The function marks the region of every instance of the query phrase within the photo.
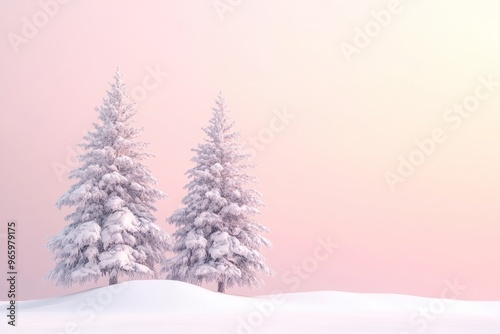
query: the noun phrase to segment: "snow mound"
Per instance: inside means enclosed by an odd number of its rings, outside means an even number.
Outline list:
[[[17,302],[17,327],[8,326],[4,316],[0,328],[0,333],[73,334],[127,333],[212,334],[306,333],[311,334],[331,333],[350,334],[358,333],[403,334],[423,333],[436,334],[500,334],[500,302],[482,302],[434,299],[402,295],[346,293],[329,291],[285,294],[250,298],[217,293],[186,283],[162,280],[128,281],[109,287],[98,288],[66,296],[40,300]],[[6,310],[7,302],[0,302],[0,308]]]

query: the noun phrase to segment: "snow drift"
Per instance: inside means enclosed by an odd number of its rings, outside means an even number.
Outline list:
[[[77,333],[81,334],[120,333],[216,334],[301,333],[315,334],[326,333],[358,333],[409,334],[418,333],[441,334],[500,334],[500,302],[482,302],[434,299],[402,295],[349,293],[328,291],[284,294],[251,298],[221,294],[182,282],[145,280],[127,282],[108,287],[98,288],[66,296],[40,300],[18,302],[16,328],[8,325],[4,314],[0,328],[0,333],[29,333],[44,334]],[[8,303],[0,301],[0,307],[5,311]]]

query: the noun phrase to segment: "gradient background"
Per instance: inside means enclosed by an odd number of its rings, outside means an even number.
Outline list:
[[[494,1],[402,1],[402,11],[348,64],[338,46],[343,42],[352,43],[356,27],[362,28],[371,20],[370,11],[386,8],[388,1],[244,0],[220,20],[210,0],[199,1],[70,1],[16,54],[7,39],[8,32],[20,33],[24,18],[41,11],[38,1],[0,1],[0,68],[0,220],[4,226],[9,218],[18,221],[19,300],[41,298],[92,288],[92,284],[63,289],[41,279],[54,266],[45,245],[48,238],[63,229],[68,209],[57,210],[54,204],[72,183],[65,172],[60,179],[52,165],[76,166],[67,157],[67,148],[74,150],[97,116],[93,108],[100,105],[116,67],[120,65],[129,89],[141,84],[149,66],[158,66],[170,75],[138,105],[137,124],[146,128],[141,139],[151,143],[149,150],[157,156],[147,161],[162,190],[170,197],[158,203],[157,223],[171,234],[174,229],[164,221],[180,204],[192,153],[190,149],[202,140],[214,98],[222,89],[244,141],[269,126],[274,110],[286,107],[296,118],[253,159],[259,165],[254,171],[266,205],[259,220],[270,228],[274,249],[263,251],[276,275],[257,291],[239,287],[228,292],[238,294],[266,294],[278,290],[289,293],[291,286],[282,278],[286,271],[313,254],[318,237],[330,235],[341,247],[304,280],[297,291],[326,290],[412,294],[438,297],[447,280],[455,280],[468,287],[459,298],[474,300],[500,300],[500,151],[499,130],[500,89],[455,131],[442,120],[445,111],[474,92],[479,76],[492,75],[500,80],[500,4]],[[427,138],[436,127],[444,128],[449,139],[393,193],[385,182],[384,172],[397,170],[399,155],[406,156],[416,148],[413,140]],[[5,272],[6,252],[3,244],[0,263]],[[6,299],[5,281],[1,279],[0,299]]]

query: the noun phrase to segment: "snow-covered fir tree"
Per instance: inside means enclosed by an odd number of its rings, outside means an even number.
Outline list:
[[[170,249],[170,237],[154,223],[155,218],[151,212],[156,211],[154,204],[158,199],[164,198],[165,194],[155,188],[157,180],[150,175],[150,170],[141,162],[152,155],[143,151],[148,144],[135,140],[142,130],[131,125],[132,120],[137,111],[126,92],[126,88],[118,69],[102,106],[95,109],[99,114],[100,124],[94,123],[94,131],[86,133],[85,142],[81,145],[86,151],[78,157],[82,166],[70,172],[70,178],[78,180],[59,200],[56,205],[59,209],[65,205],[76,209],[64,219],[71,222],[58,235],[50,239],[48,246],[56,263],[55,268],[48,273],[48,278],[55,281],[57,285],[69,286],[75,283],[82,283],[107,275],[111,284],[117,283],[119,276],[142,277],[155,276],[155,263],[164,263],[164,252]]]
[[[219,94],[208,127],[203,129],[207,136],[206,141],[193,150],[196,155],[192,160],[196,166],[187,172],[190,181],[186,186],[188,192],[181,202],[186,206],[175,211],[166,221],[179,227],[173,234],[174,240],[173,250],[176,255],[167,261],[163,270],[168,272],[168,279],[180,280],[200,285],[204,282],[217,282],[219,292],[225,292],[226,287],[237,285],[259,286],[262,282],[258,273],[272,274],[260,252],[260,246],[270,247],[271,243],[260,234],[269,230],[253,219],[262,205],[260,193],[247,187],[256,179],[244,172],[252,166],[247,163],[249,155],[244,152],[238,141],[240,134],[233,130],[235,124],[229,118],[228,109],[221,94]]]

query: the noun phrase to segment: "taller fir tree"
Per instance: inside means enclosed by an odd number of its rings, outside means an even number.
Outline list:
[[[86,151],[78,157],[83,166],[71,171],[69,178],[78,180],[59,200],[56,205],[59,209],[64,206],[75,207],[75,211],[64,218],[70,222],[61,233],[50,240],[48,246],[56,262],[56,266],[47,276],[59,285],[69,286],[75,283],[82,284],[90,280],[96,281],[100,276],[109,275],[109,285],[117,283],[119,275],[127,275],[133,277],[155,276],[154,264],[164,262],[164,252],[170,249],[169,236],[154,223],[155,218],[151,212],[156,211],[154,203],[167,195],[154,188],[158,181],[150,175],[150,170],[141,162],[152,155],[143,151],[147,144],[135,140],[142,130],[131,126],[132,119],[136,112],[135,104],[130,101],[119,70],[114,74],[114,80],[101,107],[95,109],[99,114],[100,124],[93,123],[94,131],[86,133],[85,143],[81,145]]]
[[[187,172],[190,181],[186,186],[188,193],[181,202],[186,206],[175,211],[166,221],[179,227],[173,234],[174,240],[173,250],[177,255],[168,260],[163,270],[168,272],[167,278],[184,281],[200,285],[204,282],[217,282],[219,292],[225,292],[226,287],[237,285],[259,286],[262,282],[258,273],[272,274],[259,250],[263,246],[271,247],[271,243],[259,234],[269,230],[253,219],[259,212],[258,208],[262,206],[261,194],[246,187],[256,179],[244,172],[251,166],[246,162],[249,157],[238,143],[239,133],[233,131],[234,123],[230,120],[223,96],[219,95],[208,127],[203,129],[207,136],[206,141],[192,150],[197,154],[192,160],[196,166]]]

